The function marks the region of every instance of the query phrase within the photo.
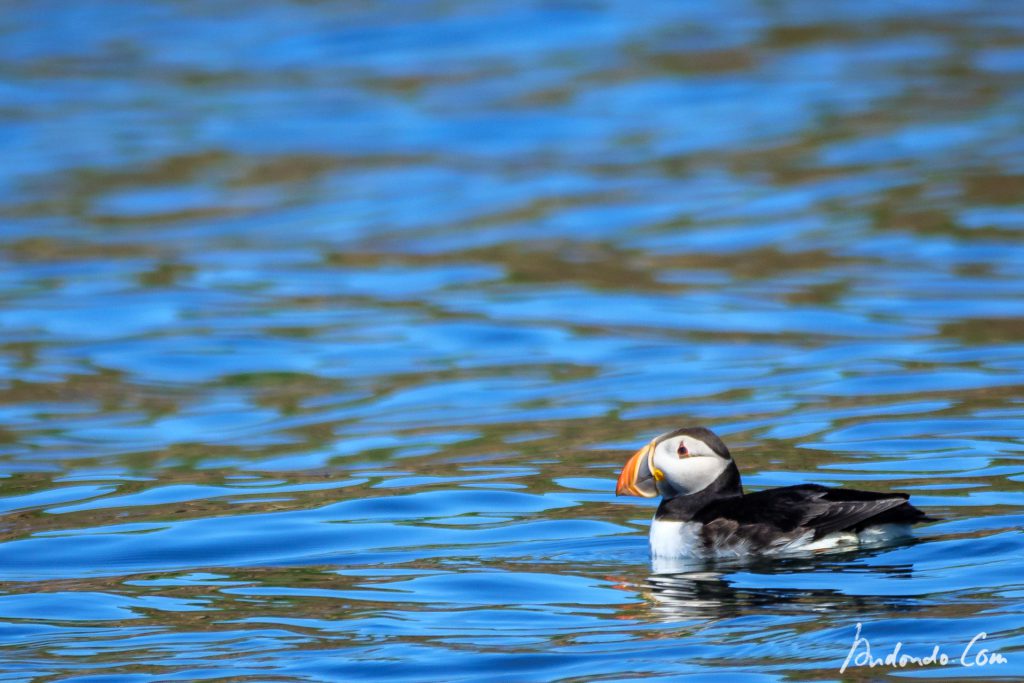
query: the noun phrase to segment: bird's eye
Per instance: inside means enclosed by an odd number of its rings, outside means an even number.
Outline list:
[[[688,452],[684,443],[680,443],[677,448],[677,455],[680,457],[687,456]]]

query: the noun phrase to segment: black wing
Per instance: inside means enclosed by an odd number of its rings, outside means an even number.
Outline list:
[[[735,522],[738,526],[752,525],[773,527],[785,533],[801,529],[812,530],[816,539],[833,532],[850,530],[859,531],[869,525],[891,523],[911,524],[922,521],[932,521],[922,511],[907,502],[909,495],[901,493],[879,493],[807,484],[766,490],[713,503],[698,512],[693,519],[707,523],[720,519]]]

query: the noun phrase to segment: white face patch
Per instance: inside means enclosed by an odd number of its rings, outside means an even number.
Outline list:
[[[688,495],[702,490],[711,484],[726,470],[730,461],[719,456],[706,444],[702,441],[683,435],[662,440],[655,449],[652,458],[654,466],[664,475],[665,482],[659,482],[659,488],[666,494],[665,488],[670,488],[676,493]],[[680,456],[679,451],[680,446],[686,447],[686,454]]]

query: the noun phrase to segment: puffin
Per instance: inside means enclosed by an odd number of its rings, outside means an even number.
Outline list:
[[[937,521],[909,503],[908,493],[882,493],[812,484],[803,484],[744,493],[739,471],[725,443],[710,428],[686,427],[657,436],[628,460],[617,480],[616,494],[662,498],[650,527],[650,546],[652,558],[697,559],[785,555],[886,545],[910,536],[911,524]]]

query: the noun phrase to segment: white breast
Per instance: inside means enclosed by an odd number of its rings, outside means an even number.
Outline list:
[[[656,558],[701,558],[705,556],[702,540],[700,534],[701,524],[693,522],[667,521],[654,519],[650,529],[650,544],[652,556]]]

